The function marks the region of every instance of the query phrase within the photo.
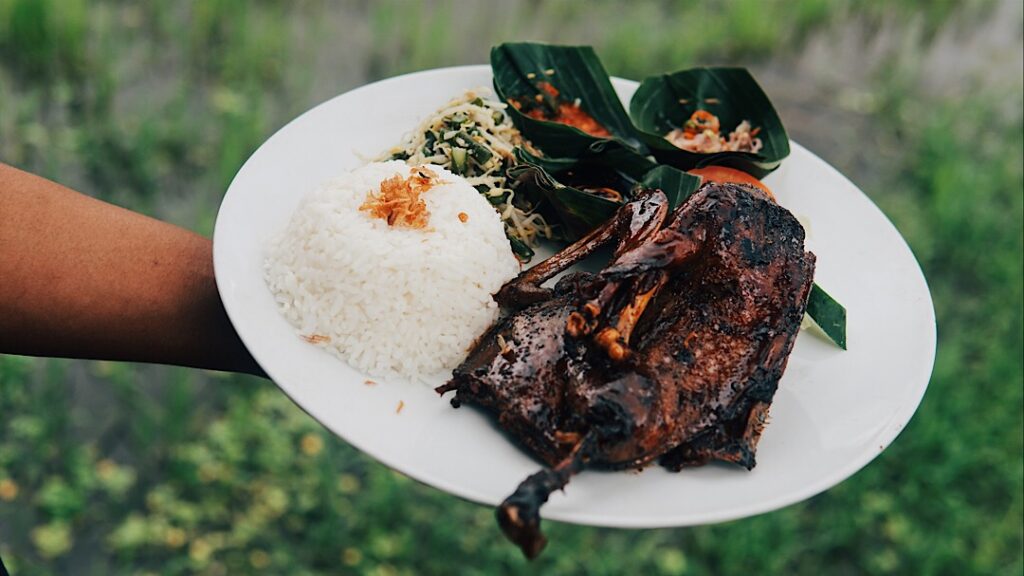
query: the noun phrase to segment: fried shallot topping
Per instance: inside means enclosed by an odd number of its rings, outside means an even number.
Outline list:
[[[411,167],[409,176],[405,178],[398,174],[381,182],[380,193],[369,192],[359,210],[369,212],[371,217],[385,219],[389,226],[422,229],[428,225],[430,214],[420,196],[439,182],[437,174],[424,167]]]

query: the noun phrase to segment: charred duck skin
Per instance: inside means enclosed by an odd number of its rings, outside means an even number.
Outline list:
[[[671,213],[664,193],[647,190],[625,205],[606,224],[506,285],[495,298],[511,312],[490,329],[439,392],[456,391],[452,404],[471,403],[494,414],[502,427],[548,466],[528,479],[498,508],[498,521],[505,532],[531,558],[546,544],[539,528],[539,507],[576,472],[587,466],[616,469],[641,467],[655,460],[673,470],[719,460],[753,468],[755,451],[772,400],[800,326],[813,278],[814,255],[804,250],[804,230],[794,217],[756,188],[729,184],[707,184]],[[597,274],[569,274],[549,290],[540,285],[606,243],[616,245],[610,264]]]

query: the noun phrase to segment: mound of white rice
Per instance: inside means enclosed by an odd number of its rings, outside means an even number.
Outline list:
[[[495,321],[498,311],[491,296],[521,268],[511,250],[498,214],[488,202],[462,178],[438,166],[427,166],[441,181],[421,195],[430,214],[426,229],[394,227],[360,209],[370,192],[379,194],[381,181],[399,175],[407,178],[411,167],[400,161],[373,163],[327,182],[304,198],[284,232],[268,245],[265,263],[265,279],[283,314],[305,340],[328,349],[365,374],[384,377],[396,375],[416,380],[452,369],[463,359],[472,343]]]

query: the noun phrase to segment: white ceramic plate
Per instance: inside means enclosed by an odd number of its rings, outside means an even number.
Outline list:
[[[848,308],[848,351],[843,352],[811,332],[800,333],[771,410],[771,421],[759,445],[754,471],[716,464],[672,474],[654,465],[641,473],[584,471],[541,510],[546,518],[584,524],[623,527],[683,526],[724,521],[764,512],[806,499],[842,481],[872,460],[888,446],[911,418],[927,386],[933,363],[936,339],[933,305],[922,271],[902,237],[877,207],[850,180],[795,142],[790,157],[766,181],[781,202],[808,224],[808,248],[818,255],[816,280]],[[334,98],[301,115],[267,140],[242,167],[225,195],[215,226],[214,255],[217,281],[227,312],[247,347],[269,376],[303,409],[343,439],[387,465],[425,483],[473,501],[495,506],[540,466],[471,406],[455,410],[425,385],[394,381],[367,387],[364,376],[330,354],[303,341],[279,313],[262,277],[263,250],[269,238],[284,228],[301,197],[325,179],[353,168],[399,142],[422,118],[465,89],[491,85],[491,73],[485,65],[425,71],[373,83]],[[637,83],[618,79],[613,84],[626,102]]]

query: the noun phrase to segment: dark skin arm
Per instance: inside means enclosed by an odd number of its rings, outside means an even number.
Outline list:
[[[184,229],[99,201],[37,176],[0,164],[0,353],[155,363],[264,375],[237,336],[223,308],[215,283],[210,240]]]

